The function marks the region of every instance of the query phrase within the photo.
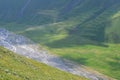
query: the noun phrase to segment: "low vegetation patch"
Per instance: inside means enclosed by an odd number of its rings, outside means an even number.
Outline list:
[[[119,80],[120,79],[119,75],[120,76],[120,51],[119,47],[120,49],[120,44],[109,44],[105,47],[101,46],[87,45],[76,46],[70,47],[53,48],[47,48],[49,51],[62,57],[63,58],[71,60],[80,64],[82,64],[86,66],[91,67],[91,68],[96,70],[106,75],[110,76]]]
[[[0,48],[0,80],[86,80],[86,79],[81,77],[70,74],[59,70],[53,68],[41,63],[35,61],[21,56],[15,54],[1,47]]]

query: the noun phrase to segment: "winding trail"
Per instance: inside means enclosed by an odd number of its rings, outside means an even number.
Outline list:
[[[47,52],[48,51],[38,49],[39,47],[39,46],[27,38],[23,36],[14,34],[14,33],[7,31],[9,30],[4,29],[0,29],[0,46],[2,46],[16,53],[27,57],[28,58],[30,58],[46,64],[53,67],[57,68],[63,71],[64,71],[77,75],[85,77],[91,80],[111,80],[106,77],[100,74],[97,74],[93,72],[89,71],[81,66],[69,61],[65,60],[62,59],[57,56],[52,55]]]

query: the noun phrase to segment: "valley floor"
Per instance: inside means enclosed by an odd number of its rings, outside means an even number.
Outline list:
[[[119,47],[120,49],[120,44],[105,44],[108,46],[104,47],[103,46],[87,45],[76,46],[70,47],[56,48],[52,48],[48,47],[50,48],[47,47],[47,49],[51,52],[60,56],[65,59],[66,59],[76,62],[80,64],[82,64],[91,68],[106,75],[110,76],[118,80],[120,80],[120,51]]]

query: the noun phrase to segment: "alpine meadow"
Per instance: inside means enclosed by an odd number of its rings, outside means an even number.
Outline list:
[[[0,0],[0,58],[0,80],[88,80],[120,80],[120,0]],[[39,56],[44,54],[44,58],[40,57],[36,57],[39,52]],[[50,54],[53,58],[52,60],[48,60]],[[29,54],[35,53],[33,57]],[[43,61],[47,58],[48,62]],[[61,67],[68,66],[64,69]],[[34,45],[38,47],[30,47]],[[73,68],[77,69],[75,72]],[[55,62],[54,64],[51,62]],[[37,50],[35,50],[38,49],[38,53]]]

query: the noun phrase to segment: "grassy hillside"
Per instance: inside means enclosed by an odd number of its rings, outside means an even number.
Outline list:
[[[42,1],[37,0],[29,2],[28,6],[27,3],[27,1],[20,1],[20,3],[16,3],[14,0],[10,1],[3,1],[1,7],[5,7],[2,9],[0,9],[1,13],[0,14],[1,15],[0,20],[1,26],[7,27],[8,29],[22,31],[22,32],[21,33],[26,35],[27,36],[32,33],[33,36],[37,35],[43,38],[38,39],[40,38],[35,39],[32,37],[34,41],[40,41],[42,44],[44,40],[44,38],[49,40],[47,37],[53,38],[55,34],[57,36],[59,35],[63,38],[58,38],[57,41],[53,42],[45,43],[46,44],[55,44],[61,42],[65,44],[69,44],[65,42],[73,43],[70,45],[86,44],[99,44],[103,42],[108,42],[117,43],[120,41],[119,28],[119,21],[120,19],[119,14],[120,6],[120,1],[118,0],[91,0],[71,0],[67,1],[65,0],[57,1],[53,0],[49,1],[45,1],[41,0]],[[32,28],[37,28],[35,27],[40,27],[39,29],[27,30],[25,29]],[[21,14],[20,18],[17,17],[18,14]],[[11,7],[4,5],[7,4],[11,6]],[[15,9],[15,10],[12,9],[11,11],[11,8],[16,8]],[[15,13],[15,11],[16,10],[18,13]],[[5,21],[7,20],[11,20],[9,21]],[[26,31],[23,32],[23,29],[24,30]],[[22,8],[26,7],[25,8],[25,9]],[[23,11],[23,13],[20,12]],[[10,16],[14,15],[13,16],[13,17]],[[15,5],[18,4],[20,5]],[[26,4],[27,6],[24,5]],[[15,19],[13,20],[10,19]],[[117,40],[116,38],[117,36]]]
[[[109,76],[114,78],[118,80],[120,80],[120,67],[119,69],[120,65],[120,44],[109,44],[105,47],[100,46],[86,45],[81,45],[69,47],[55,48],[47,48],[49,51],[62,57],[63,58],[71,60],[80,64],[82,64],[86,66],[90,67],[95,70],[97,70],[97,71]]]
[[[65,0],[58,1],[54,0],[22,0],[18,1],[14,0],[8,1],[10,0],[1,0],[0,3],[0,19],[1,23],[8,22],[6,23],[14,22],[24,24],[32,24],[36,25],[49,23],[54,22],[57,16],[58,12],[62,7],[62,5],[66,4],[67,1]]]
[[[0,79],[3,80],[87,80],[84,78],[82,78],[68,73],[60,71],[51,67],[48,67],[48,66],[38,62],[34,61],[30,59],[25,58],[21,56],[15,54],[1,47],[0,48]]]
[[[48,4],[49,3],[43,1],[46,5],[39,5],[32,7],[33,3],[30,4],[23,16],[20,22],[18,18],[18,22],[14,21],[7,23],[2,20],[6,16],[1,17],[1,27],[7,28],[9,30],[22,35],[26,36],[34,41],[39,44],[43,46],[51,52],[51,53],[59,55],[64,58],[69,59],[76,62],[80,64],[83,64],[96,70],[107,75],[117,79],[120,80],[119,76],[120,74],[119,70],[120,62],[119,57],[120,59],[120,49],[119,51],[120,44],[119,46],[120,40],[120,0],[61,0],[59,1],[51,0],[49,6],[45,6]],[[34,4],[38,2],[37,0],[35,0]],[[39,15],[37,15],[38,13],[39,11]]]

